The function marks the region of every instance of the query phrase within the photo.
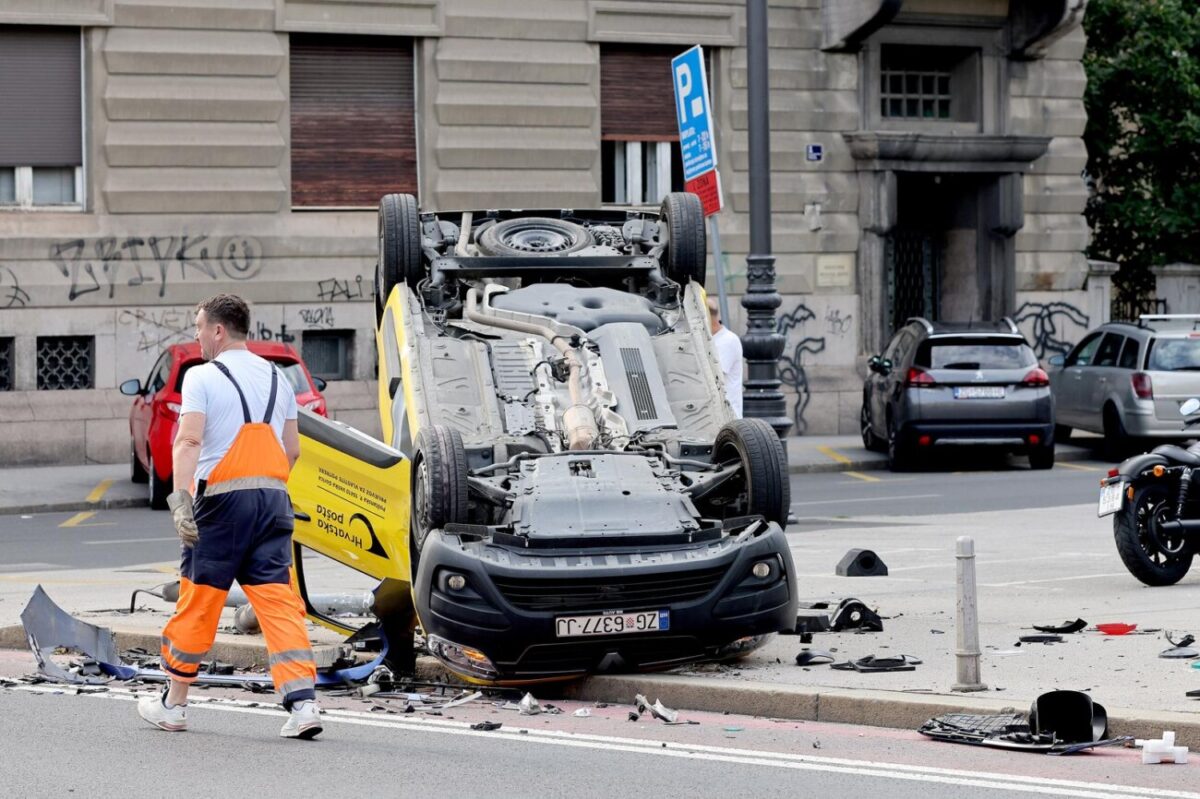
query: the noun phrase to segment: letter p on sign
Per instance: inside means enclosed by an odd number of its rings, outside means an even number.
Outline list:
[[[676,90],[680,101],[678,105],[680,114],[679,121],[681,125],[688,123],[688,110],[693,118],[701,116],[704,112],[704,102],[702,96],[692,97],[694,82],[690,65],[686,63],[678,63],[675,68]]]

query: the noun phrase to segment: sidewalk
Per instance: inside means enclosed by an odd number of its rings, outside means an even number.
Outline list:
[[[128,464],[95,464],[74,466],[46,467],[0,468],[0,514],[64,512],[145,506],[148,502],[148,487],[130,482]],[[842,435],[838,436],[791,436],[786,441],[789,470],[791,474],[883,470],[887,469],[887,455],[866,450],[858,436]],[[1073,443],[1057,446],[1056,459],[1061,463],[1095,458],[1091,448]]]

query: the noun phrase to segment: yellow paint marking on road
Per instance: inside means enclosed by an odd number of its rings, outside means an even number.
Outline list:
[[[90,503],[96,503],[100,501],[103,496],[112,485],[114,481],[113,479],[107,479],[100,482],[89,494],[85,500]]]
[[[1058,462],[1057,465],[1061,467],[1082,471],[1095,472],[1102,471],[1101,469],[1094,467],[1089,467],[1067,462]]]
[[[881,481],[881,478],[854,471],[847,471],[842,474],[844,474],[866,482],[877,482]]]
[[[823,445],[816,446],[816,449],[823,454],[832,459],[840,463],[852,463],[851,459],[827,446]]]
[[[63,522],[58,526],[61,528],[69,528],[79,526],[81,522],[83,522],[96,515],[96,511],[83,511],[76,514]]]

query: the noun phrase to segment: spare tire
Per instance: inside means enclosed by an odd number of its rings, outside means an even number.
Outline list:
[[[421,255],[421,231],[416,197],[409,194],[389,194],[381,198],[378,215],[378,238],[379,252],[375,280],[377,323],[381,320],[384,307],[393,287],[403,282],[414,289],[425,276]]]
[[[729,516],[758,515],[785,527],[790,508],[790,489],[785,452],[781,441],[773,428],[761,419],[737,419],[722,427],[715,440],[712,459],[714,463],[722,463],[736,459],[740,460],[742,472],[739,489],[733,493]]]
[[[496,256],[550,256],[571,254],[594,244],[590,231],[580,225],[564,220],[540,217],[529,217],[506,220],[489,226],[475,239],[482,254]]]
[[[703,287],[706,277],[706,240],[703,208],[699,197],[693,193],[677,192],[666,195],[660,210],[660,217],[668,231],[668,241],[663,260],[664,272],[668,278],[684,286],[692,279]]]
[[[467,486],[468,469],[464,444],[458,432],[444,425],[432,424],[421,428],[416,439],[414,461],[412,466],[411,525],[413,541],[417,556],[429,532],[452,522],[465,522],[467,518],[468,491]]]

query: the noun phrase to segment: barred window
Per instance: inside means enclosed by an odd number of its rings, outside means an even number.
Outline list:
[[[2,337],[0,341],[0,391],[12,391],[14,386],[14,339],[10,337]]]
[[[94,387],[94,356],[95,340],[93,336],[49,336],[37,338],[37,389],[42,390],[69,390],[90,389]]]
[[[907,45],[884,45],[881,52],[879,87],[880,114],[883,119],[942,121],[972,121],[977,118],[978,70],[978,51],[953,47],[919,47]]]
[[[302,354],[309,371],[313,376],[328,380],[344,380],[351,379],[353,372],[351,360],[351,354],[353,350],[353,330],[323,330],[321,331],[304,331],[302,335]]]

